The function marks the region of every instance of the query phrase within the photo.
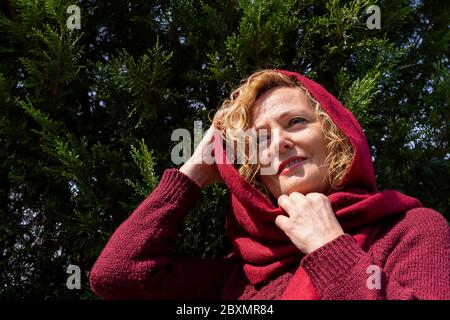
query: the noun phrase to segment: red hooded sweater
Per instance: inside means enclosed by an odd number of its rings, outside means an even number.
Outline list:
[[[175,243],[184,219],[198,200],[201,190],[195,182],[176,169],[166,170],[156,188],[112,235],[90,272],[91,287],[96,294],[105,299],[373,299],[450,299],[450,229],[446,220],[436,211],[423,207],[418,200],[392,190],[377,192],[371,156],[364,133],[354,116],[333,96],[317,83],[296,73],[280,70],[278,71],[299,81],[321,105],[335,123],[349,138],[355,153],[350,169],[344,178],[346,188],[327,195],[339,222],[344,230],[344,234],[307,255],[303,255],[274,223],[276,216],[285,213],[244,180],[227,158],[219,139],[215,139],[215,154],[221,176],[230,193],[231,207],[226,217],[228,236],[235,251],[225,258],[206,259],[174,256]]]

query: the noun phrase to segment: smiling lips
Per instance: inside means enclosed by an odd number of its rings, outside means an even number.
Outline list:
[[[278,170],[278,174],[281,175],[286,174],[290,172],[299,166],[307,158],[303,157],[295,156],[297,157],[292,157],[286,160],[281,163]]]

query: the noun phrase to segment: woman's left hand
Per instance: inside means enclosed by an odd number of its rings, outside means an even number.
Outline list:
[[[318,193],[310,193],[305,196],[297,192],[293,192],[289,196],[285,195],[281,195],[278,199],[278,204],[289,216],[280,215],[274,220],[277,226],[286,233],[296,247],[305,254],[308,254],[336,238],[344,233],[332,209],[330,201],[324,194]]]

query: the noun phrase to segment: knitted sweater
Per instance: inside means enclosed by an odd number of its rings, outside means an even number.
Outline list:
[[[93,292],[105,299],[279,299],[300,265],[295,265],[281,274],[256,286],[251,285],[245,276],[239,259],[233,255],[222,258],[208,259],[174,256],[176,240],[184,219],[200,197],[201,190],[195,182],[175,168],[165,171],[157,187],[113,234],[90,272],[90,282]],[[414,208],[401,215],[386,219],[371,247],[363,250],[349,234],[345,234],[301,258],[301,264],[322,299],[450,299],[450,231],[447,221],[436,211],[426,208]]]

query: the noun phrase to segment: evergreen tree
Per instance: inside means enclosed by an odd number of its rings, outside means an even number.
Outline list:
[[[170,140],[173,130],[184,127],[192,132],[194,120],[201,120],[207,130],[209,116],[244,76],[263,68],[283,68],[303,73],[322,84],[352,110],[364,128],[372,150],[379,189],[393,188],[419,198],[425,206],[431,207],[450,217],[449,107],[449,5],[438,1],[392,1],[222,0],[173,0],[169,1],[129,0],[103,1],[4,0],[0,12],[0,243],[0,296],[5,299],[20,298],[56,299],[67,298],[94,299],[88,285],[87,273],[113,231],[154,188],[165,168],[174,167],[169,154],[177,141]],[[229,249],[225,235],[223,215],[228,206],[226,190],[219,185],[204,189],[202,199],[188,217],[178,242],[178,253],[205,257],[224,255]],[[67,268],[71,263],[81,268],[81,290],[67,288]],[[378,5],[381,15],[381,29],[369,29],[366,22],[372,14],[365,11],[371,5]],[[69,29],[67,7],[76,4],[81,10],[80,29]]]

